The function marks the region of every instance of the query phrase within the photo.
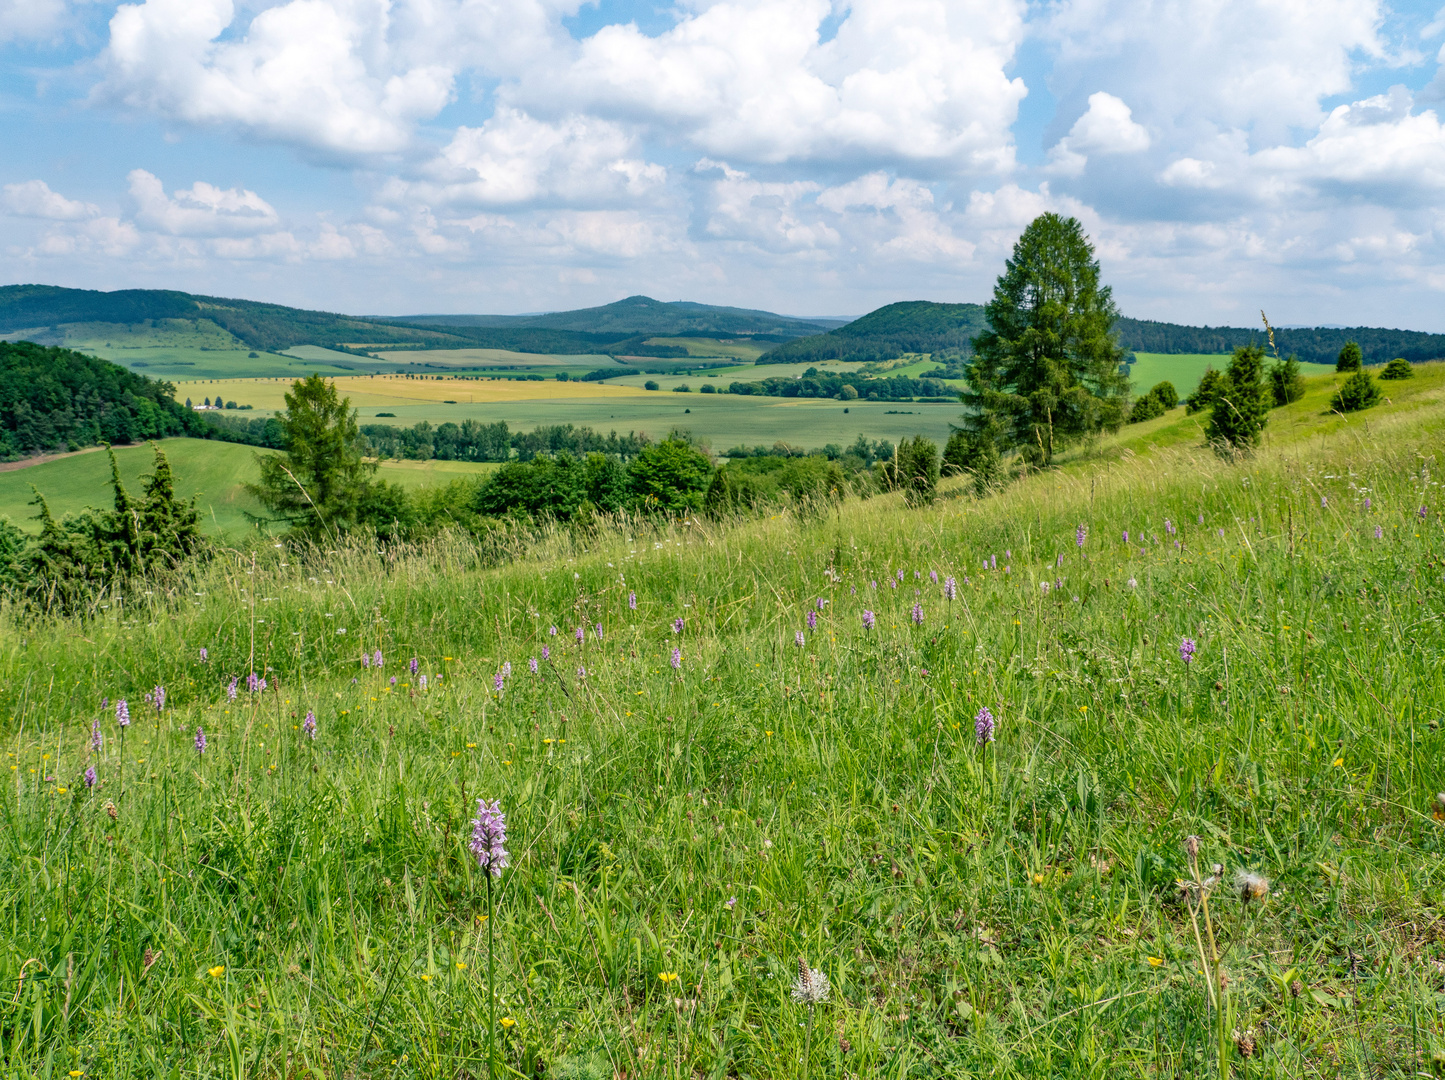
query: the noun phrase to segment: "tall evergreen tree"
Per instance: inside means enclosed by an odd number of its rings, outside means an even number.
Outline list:
[[[149,573],[173,569],[203,550],[206,542],[199,529],[199,517],[194,498],[188,502],[175,498],[173,473],[166,456],[159,445],[154,445],[154,471],[146,477],[139,512],[139,530],[143,563]]]
[[[1363,354],[1359,345],[1355,341],[1351,340],[1346,342],[1339,352],[1337,360],[1337,372],[1352,372],[1360,370],[1363,364]]]
[[[962,425],[977,441],[998,439],[1003,449],[1017,449],[1031,465],[1048,466],[1057,451],[1072,442],[1122,425],[1129,382],[1120,369],[1124,354],[1111,330],[1119,314],[1109,287],[1100,285],[1100,267],[1079,221],[1048,212],[1033,220],[1018,240],[985,310],[989,329],[972,340],[975,354],[967,369],[968,388],[961,397],[970,410]]]

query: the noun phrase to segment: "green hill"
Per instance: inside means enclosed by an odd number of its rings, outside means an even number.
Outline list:
[[[971,353],[971,339],[986,328],[983,306],[975,304],[942,304],[918,301],[890,304],[846,325],[821,334],[784,343],[761,356],[756,363],[763,364],[840,360],[872,362],[891,360],[911,353],[928,353],[941,360],[949,354]],[[1333,365],[1342,346],[1351,339],[1360,345],[1368,364],[1382,364],[1399,356],[1416,363],[1445,358],[1445,334],[1366,327],[1340,328],[1276,328],[1275,341],[1281,355],[1294,354],[1303,363]],[[1199,327],[1121,317],[1114,326],[1122,345],[1133,353],[1211,355],[1229,354],[1237,346],[1266,342],[1265,330],[1224,327]]]
[[[412,319],[359,317],[258,302],[159,290],[91,291],[40,285],[0,286],[0,337],[22,337],[52,346],[97,343],[145,328],[152,348],[204,338],[212,349],[238,348],[274,352],[305,345],[366,351],[377,348],[490,348],[542,354],[607,354],[686,358],[688,349],[675,344],[648,344],[646,338],[684,335],[747,336],[780,341],[825,329],[825,325],[762,312],[689,303],[663,303],[640,295],[602,307],[537,316],[419,316]]]
[[[652,336],[757,337],[792,338],[817,333],[828,328],[825,322],[794,319],[769,312],[680,301],[664,302],[639,295],[599,307],[527,316],[465,315],[430,315],[402,317],[396,321],[419,326],[457,326],[502,329],[538,329],[622,336]]]
[[[825,333],[785,343],[760,357],[757,364],[840,361],[882,362],[910,353],[947,354],[968,352],[972,338],[985,328],[983,306],[969,303],[951,304],[914,301],[890,304],[843,326]]]
[[[73,450],[103,442],[123,444],[175,435],[201,433],[205,425],[194,412],[174,400],[172,384],[152,380],[104,360],[74,351],[22,342],[0,342],[0,460],[65,449]]]
[[[1384,364],[1398,356],[1417,364],[1445,357],[1445,334],[1368,327],[1330,328],[1275,328],[1275,344],[1282,356],[1294,354],[1301,363],[1335,365],[1339,352],[1346,342],[1352,340],[1359,344],[1368,365]],[[1134,352],[1172,354],[1228,354],[1241,345],[1256,344],[1268,346],[1264,328],[1198,327],[1121,317],[1114,326],[1124,347]]]

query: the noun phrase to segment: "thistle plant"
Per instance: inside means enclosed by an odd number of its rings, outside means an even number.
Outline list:
[[[496,1047],[496,1016],[494,926],[494,883],[509,865],[509,854],[505,846],[507,841],[505,816],[498,801],[478,800],[476,818],[472,820],[473,831],[469,847],[485,877],[487,889],[488,983],[489,1015],[488,1048],[489,1077],[493,1080],[497,1077]]]

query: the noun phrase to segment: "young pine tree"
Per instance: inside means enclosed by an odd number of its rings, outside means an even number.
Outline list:
[[[975,355],[967,369],[968,390],[961,397],[970,408],[962,427],[976,438],[997,438],[1001,449],[1018,449],[1029,463],[1047,468],[1057,451],[1070,443],[1121,426],[1129,382],[1120,369],[1124,354],[1111,330],[1119,314],[1109,288],[1100,284],[1100,266],[1078,220],[1047,212],[1034,220],[1017,241],[985,312],[990,329],[973,340]]]
[[[1363,355],[1360,346],[1352,340],[1346,342],[1338,354],[1337,363],[1337,372],[1353,372],[1361,370],[1363,363]]]
[[[1380,389],[1369,372],[1362,369],[1354,372],[1344,383],[1332,398],[1331,408],[1339,412],[1349,412],[1363,410],[1378,403],[1382,395]]]
[[[1257,345],[1237,347],[1231,359],[1214,403],[1207,431],[1211,443],[1222,452],[1249,451],[1256,447],[1268,419],[1268,409],[1274,400],[1263,384],[1263,350]]]
[[[1296,357],[1292,354],[1283,360],[1278,359],[1270,367],[1268,372],[1269,384],[1275,408],[1286,405],[1303,398],[1305,390],[1304,383]]]
[[[286,411],[277,417],[285,433],[285,455],[257,455],[261,481],[245,486],[271,512],[297,530],[319,536],[354,525],[368,500],[368,486],[378,465],[363,458],[363,444],[356,417],[348,399],[339,398],[335,385],[316,375],[295,382],[285,397]]]

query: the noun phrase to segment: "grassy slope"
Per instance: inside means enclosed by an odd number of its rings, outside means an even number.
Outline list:
[[[1251,1076],[1414,1074],[1445,1039],[1437,994],[1445,827],[1428,809],[1445,782],[1441,504],[1431,473],[1445,415],[1438,372],[1425,372],[1388,407],[1336,422],[1309,400],[1271,424],[1271,446],[1241,467],[1184,444],[1151,448],[1178,418],[981,502],[953,498],[914,513],[885,497],[822,516],[603,532],[585,550],[567,533],[481,552],[448,542],[378,563],[374,549],[219,560],[183,589],[112,600],[88,624],[26,625],[0,637],[0,706],[14,782],[0,794],[0,881],[8,939],[0,951],[0,1023],[11,1069],[37,1073],[48,1059],[97,1076],[304,1071],[437,1077],[486,1074],[486,888],[463,848],[475,796],[499,797],[508,813],[513,867],[500,879],[494,927],[504,1057],[522,1074],[574,1075],[798,1077],[808,1047],[815,1076],[1206,1076],[1212,1048],[1193,934],[1174,894],[1187,833],[1201,836],[1201,858],[1269,875],[1272,899],[1247,911],[1222,888],[1212,906],[1231,981],[1231,1026],[1255,1033]],[[833,981],[813,1031],[786,993],[800,954]],[[132,702],[122,797],[118,734],[101,695]],[[227,681],[263,669],[272,689],[228,703]],[[998,742],[978,750],[972,718],[986,704],[998,719]],[[169,689],[159,721],[139,698],[158,682]],[[88,760],[101,775],[93,798],[76,784]],[[433,679],[420,693],[404,664],[411,655]],[[86,750],[92,716],[108,738],[99,755]],[[354,659],[376,648],[388,658],[381,674]],[[297,730],[307,708],[319,719],[314,743]],[[961,581],[951,605],[931,573]],[[1178,655],[1183,636],[1199,642],[1192,667]],[[501,694],[492,685],[503,660],[514,668]],[[603,624],[578,647],[571,626]],[[525,661],[552,650],[536,678]]]
[[[208,534],[238,539],[251,528],[247,514],[263,510],[241,485],[257,478],[253,448],[231,443],[177,438],[160,442],[174,470],[178,495],[197,495],[203,528]],[[103,451],[87,451],[23,468],[0,472],[0,516],[29,531],[36,531],[31,484],[45,495],[54,514],[78,513],[88,506],[108,507],[111,503],[109,460]],[[441,484],[459,476],[482,474],[495,467],[477,463],[435,461],[431,462],[386,462],[381,465],[378,476],[411,488]],[[123,480],[131,492],[140,491],[141,477],[151,471],[155,457],[148,446],[119,447],[116,452]]]

